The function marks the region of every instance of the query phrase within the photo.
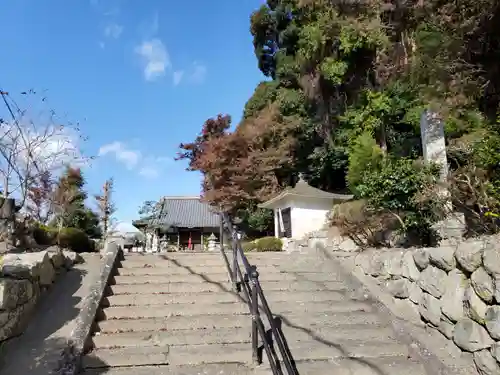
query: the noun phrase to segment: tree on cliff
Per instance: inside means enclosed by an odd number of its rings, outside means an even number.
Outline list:
[[[424,108],[430,106],[440,112],[444,119],[452,174],[459,174],[451,179],[455,199],[470,210],[485,211],[491,216],[497,211],[500,186],[494,148],[498,145],[500,129],[495,119],[499,111],[500,93],[500,76],[496,62],[500,57],[499,37],[500,4],[493,0],[467,1],[458,5],[451,0],[389,4],[373,0],[362,2],[334,2],[322,0],[269,0],[250,16],[250,28],[259,68],[270,80],[260,83],[245,106],[242,120],[233,132],[229,132],[229,119],[226,115],[206,121],[202,135],[193,142],[183,145],[181,157],[189,159],[191,168],[204,174],[203,195],[209,202],[233,211],[253,209],[258,202],[294,183],[300,171],[313,186],[329,191],[350,190],[359,198],[368,198],[373,210],[417,210],[424,197],[411,193],[420,190],[421,181],[434,181],[433,176],[423,176],[428,172],[412,162],[422,157],[419,119]],[[392,173],[414,183],[403,198],[399,189],[384,192],[384,202],[380,202],[380,186],[394,186],[383,181]],[[415,212],[407,212],[408,227],[429,226],[429,221]],[[212,135],[208,128],[217,129]],[[466,200],[464,194],[475,198]]]

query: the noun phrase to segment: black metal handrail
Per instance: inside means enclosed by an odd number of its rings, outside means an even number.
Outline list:
[[[234,288],[237,293],[243,291],[245,299],[249,307],[252,318],[251,338],[252,352],[252,358],[255,364],[262,364],[262,358],[259,354],[259,336],[260,336],[262,344],[268,358],[271,369],[274,375],[299,375],[291,352],[288,346],[280,325],[276,324],[276,320],[270,309],[259,281],[259,274],[256,266],[250,264],[241,246],[237,233],[234,229],[230,216],[224,212],[221,216],[221,251],[229,273]],[[230,265],[223,247],[223,224],[225,224],[232,238],[232,266]],[[261,310],[269,322],[270,332],[267,332],[261,317]],[[273,342],[275,342],[280,356],[276,353]],[[286,372],[284,373],[281,365],[281,361],[284,365]],[[240,267],[239,259],[243,265],[243,273]]]

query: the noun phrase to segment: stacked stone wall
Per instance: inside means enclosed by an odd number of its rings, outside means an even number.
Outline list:
[[[7,254],[0,257],[0,267],[1,271],[0,282],[0,342],[16,336],[23,332],[37,304],[44,295],[44,291],[48,289],[55,281],[58,274],[72,268],[74,264],[84,261],[79,255],[70,251],[62,251],[55,247],[43,251],[17,254]]]
[[[479,373],[488,375],[493,374],[500,374],[500,237],[487,237],[480,239],[469,240],[453,245],[449,244],[444,246],[433,248],[403,249],[371,249],[359,254],[356,258],[356,265],[366,274],[376,279],[378,283],[400,303],[408,304],[417,311],[421,319],[430,327],[439,331],[463,351],[473,353],[473,358]]]

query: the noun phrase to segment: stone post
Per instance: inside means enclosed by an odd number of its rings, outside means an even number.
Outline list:
[[[155,253],[159,251],[159,237],[157,232],[156,229],[152,235],[151,253]]]
[[[440,188],[439,193],[442,198],[446,200],[445,207],[445,211],[448,216],[446,219],[436,224],[435,228],[440,236],[442,240],[455,243],[461,239],[465,231],[465,219],[463,214],[454,212],[449,191],[447,187],[448,169],[448,164],[446,152],[446,147],[443,122],[438,113],[428,109],[423,112],[420,122],[422,146],[424,159],[427,162],[432,162],[440,166],[440,174],[439,178]]]
[[[427,162],[433,162],[440,166],[440,182],[442,185],[441,193],[445,199],[449,199],[449,192],[446,186],[448,174],[448,164],[447,160],[445,139],[444,132],[444,126],[442,121],[437,113],[426,109],[422,114],[420,122],[422,145],[424,160]]]

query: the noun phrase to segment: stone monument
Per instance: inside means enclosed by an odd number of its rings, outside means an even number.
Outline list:
[[[442,240],[447,242],[456,243],[461,240],[465,230],[465,219],[463,213],[454,212],[449,191],[447,185],[448,171],[449,173],[446,151],[446,147],[444,131],[444,125],[442,120],[437,112],[428,109],[423,112],[421,117],[420,124],[423,155],[426,162],[433,162],[440,166],[440,185],[439,194],[446,200],[445,209],[448,216],[443,220],[434,226]]]

